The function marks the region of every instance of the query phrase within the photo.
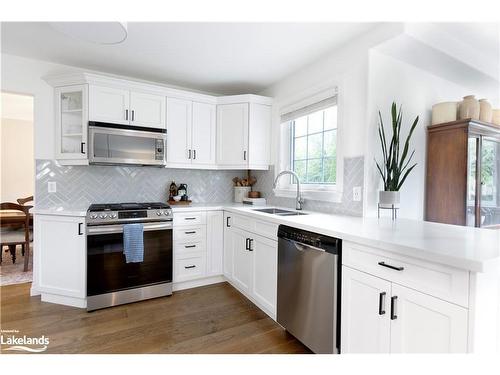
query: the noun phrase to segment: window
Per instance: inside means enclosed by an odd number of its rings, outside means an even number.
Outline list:
[[[298,175],[302,183],[306,184],[327,185],[334,185],[337,181],[337,106],[333,105],[328,107],[290,121],[291,148],[290,153],[290,164],[292,168]]]

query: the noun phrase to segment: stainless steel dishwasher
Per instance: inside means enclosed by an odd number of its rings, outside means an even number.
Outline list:
[[[278,278],[277,301],[277,322],[315,353],[340,353],[340,273],[341,239],[326,236],[286,226],[280,225],[278,231]]]

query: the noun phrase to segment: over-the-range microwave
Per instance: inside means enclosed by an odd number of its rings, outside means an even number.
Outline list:
[[[89,163],[100,165],[143,165],[163,167],[166,163],[166,129],[149,128],[134,126],[113,124],[98,122],[89,122]]]

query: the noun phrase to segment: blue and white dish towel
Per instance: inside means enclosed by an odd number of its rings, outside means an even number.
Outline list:
[[[143,262],[144,254],[144,247],[143,224],[125,224],[123,227],[123,234],[124,252],[126,260],[126,263],[134,263]]]

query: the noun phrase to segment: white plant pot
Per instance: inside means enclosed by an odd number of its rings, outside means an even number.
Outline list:
[[[386,208],[390,208],[394,207],[395,208],[399,207],[400,201],[400,192],[398,191],[379,191],[379,202],[380,206]]]
[[[432,125],[455,121],[457,120],[458,108],[458,102],[442,102],[444,103],[439,103],[432,106]]]
[[[248,193],[251,191],[251,187],[243,186],[235,186],[234,189],[234,202],[238,203],[242,203],[244,198],[246,198],[248,197]]]

